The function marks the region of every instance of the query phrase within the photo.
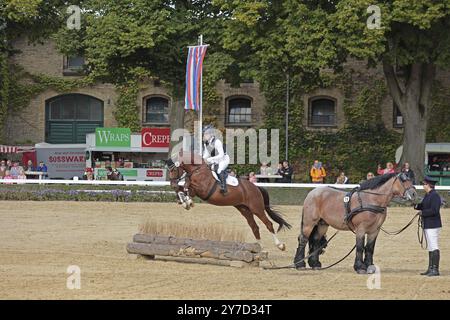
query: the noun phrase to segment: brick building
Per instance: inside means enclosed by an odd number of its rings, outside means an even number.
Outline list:
[[[64,94],[49,89],[33,97],[27,107],[19,113],[10,113],[7,121],[5,137],[9,143],[36,143],[45,141],[51,143],[83,143],[85,134],[94,131],[97,126],[112,127],[118,126],[113,114],[118,96],[113,84],[99,83],[92,86],[76,89]],[[223,81],[219,81],[216,87],[221,99],[218,106],[217,122],[223,127],[257,127],[264,122],[264,108],[266,101],[259,89],[257,83],[244,83],[238,88],[233,88]],[[13,44],[19,52],[11,58],[11,62],[19,65],[30,74],[44,74],[54,77],[72,79],[80,76],[77,71],[85,63],[82,57],[66,57],[57,51],[50,39],[42,44],[29,44],[26,39],[19,39]],[[318,89],[303,95],[304,115],[303,126],[311,130],[336,130],[343,127],[346,120],[344,112],[344,94],[340,88],[332,87]],[[141,108],[140,119],[142,127],[168,127],[170,123],[170,109],[174,103],[167,89],[153,82],[142,84],[136,103]],[[356,86],[365,84],[370,79],[383,77],[381,68],[367,70],[364,62],[353,61],[345,66],[354,70],[352,81]],[[401,115],[387,94],[381,105],[383,122],[388,129],[401,129],[403,124]],[[438,72],[438,79],[448,87],[450,83],[450,73]]]

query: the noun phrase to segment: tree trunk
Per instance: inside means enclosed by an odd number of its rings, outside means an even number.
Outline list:
[[[166,236],[147,234],[134,234],[133,241],[137,243],[167,244],[174,245],[187,245],[193,247],[215,247],[224,249],[237,250],[242,250],[249,251],[253,253],[257,253],[261,252],[261,248],[260,244],[256,243],[245,243],[233,241],[225,241],[203,240],[192,239],[186,238],[182,238],[170,236]]]
[[[403,144],[403,151],[400,163],[402,166],[407,161],[415,174],[415,184],[419,183],[423,179],[424,171],[426,137],[427,121],[423,120],[419,113],[420,112],[411,112],[408,115],[404,114],[404,123],[405,123],[402,146]],[[413,108],[417,106],[412,105],[408,108]]]
[[[195,258],[212,258],[222,260],[233,260],[249,262],[256,260],[256,255],[248,251],[219,248],[214,246],[194,247],[186,245],[159,244],[149,243],[138,243],[134,242],[132,243],[128,243],[127,248],[127,252],[133,254],[137,254],[155,256],[183,256]],[[258,258],[262,256],[262,254],[258,254]]]
[[[396,75],[394,68],[388,61],[383,61],[383,67],[389,90],[394,101],[400,110],[404,119],[403,146],[402,156],[399,164],[402,165],[406,162],[410,163],[411,168],[415,173],[417,183],[423,179],[424,173],[424,167],[426,138],[429,110],[431,106],[431,92],[432,86],[435,76],[435,65],[431,64],[416,63],[409,67],[410,72],[402,87]]]

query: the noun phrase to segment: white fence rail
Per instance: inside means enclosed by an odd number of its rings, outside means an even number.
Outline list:
[[[160,187],[169,186],[171,182],[165,181],[119,181],[97,180],[41,180],[31,179],[27,180],[11,179],[0,179],[0,184],[10,185],[13,184],[21,185],[26,184],[34,184],[43,185],[47,184],[58,185],[106,185],[129,186],[141,186]],[[256,185],[264,187],[285,188],[312,188],[328,186],[341,189],[351,189],[360,185],[358,184],[324,184],[302,183],[257,183]],[[450,191],[450,186],[436,186],[436,190],[446,191]],[[415,185],[416,189],[420,190],[424,187],[420,185]]]

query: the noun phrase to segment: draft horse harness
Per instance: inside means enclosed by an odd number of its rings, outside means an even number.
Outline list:
[[[343,200],[346,212],[344,217],[344,221],[352,232],[355,233],[352,222],[353,217],[362,212],[368,211],[378,215],[386,212],[386,207],[369,204],[363,204],[360,193],[365,193],[377,195],[387,195],[389,194],[378,193],[365,190],[361,190],[360,186],[356,187],[346,194]],[[298,263],[305,261],[310,257],[319,252],[329,244],[339,231],[336,231],[325,243],[302,259],[290,265],[281,267],[267,267],[262,269],[273,270],[295,268]],[[408,228],[413,222],[417,216],[419,216],[418,225],[418,231],[417,231],[419,242],[423,249],[423,229],[422,231],[422,235],[420,235],[420,230],[422,227],[421,216],[417,213],[404,227],[399,230],[391,232],[385,230],[380,226],[380,230],[389,235],[398,235]],[[356,248],[356,243],[351,250],[342,258],[336,262],[326,267],[320,268],[320,270],[328,269],[338,264],[346,259]],[[351,202],[352,196],[356,193],[359,205],[359,206],[351,210]],[[401,182],[406,181],[400,173],[395,179],[400,179]],[[404,198],[407,191],[413,188],[413,186],[403,189],[405,189],[402,196]]]

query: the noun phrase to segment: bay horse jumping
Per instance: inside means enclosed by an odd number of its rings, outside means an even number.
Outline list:
[[[308,259],[309,266],[314,269],[320,269],[321,265],[319,257],[327,243],[325,236],[329,225],[338,230],[354,232],[356,237],[356,256],[353,269],[359,274],[374,273],[373,258],[375,244],[379,231],[386,218],[386,209],[391,199],[395,196],[414,201],[417,195],[416,191],[412,182],[404,173],[393,173],[379,176],[366,181],[349,193],[330,187],[322,187],[316,188],[309,193],[305,199],[302,213],[301,230],[298,238],[299,244],[293,261],[297,269],[303,269],[307,266],[304,261],[305,255],[305,247],[309,242],[309,251],[311,255]]]
[[[171,185],[177,192],[181,190],[178,183],[181,179],[185,179],[184,189],[191,198],[197,196],[201,199],[211,204],[218,206],[234,206],[246,219],[256,239],[260,241],[260,235],[259,228],[255,220],[253,215],[256,215],[264,224],[272,235],[276,246],[281,250],[285,250],[286,246],[276,237],[274,228],[272,223],[266,215],[265,210],[270,218],[279,224],[277,232],[285,228],[290,229],[291,225],[282,217],[280,213],[274,210],[270,205],[268,192],[263,188],[257,186],[245,179],[239,179],[239,184],[236,186],[227,185],[228,191],[226,194],[222,194],[217,180],[213,176],[210,168],[199,155],[187,152],[180,152],[175,162],[170,158],[166,162],[169,168],[169,175]]]

